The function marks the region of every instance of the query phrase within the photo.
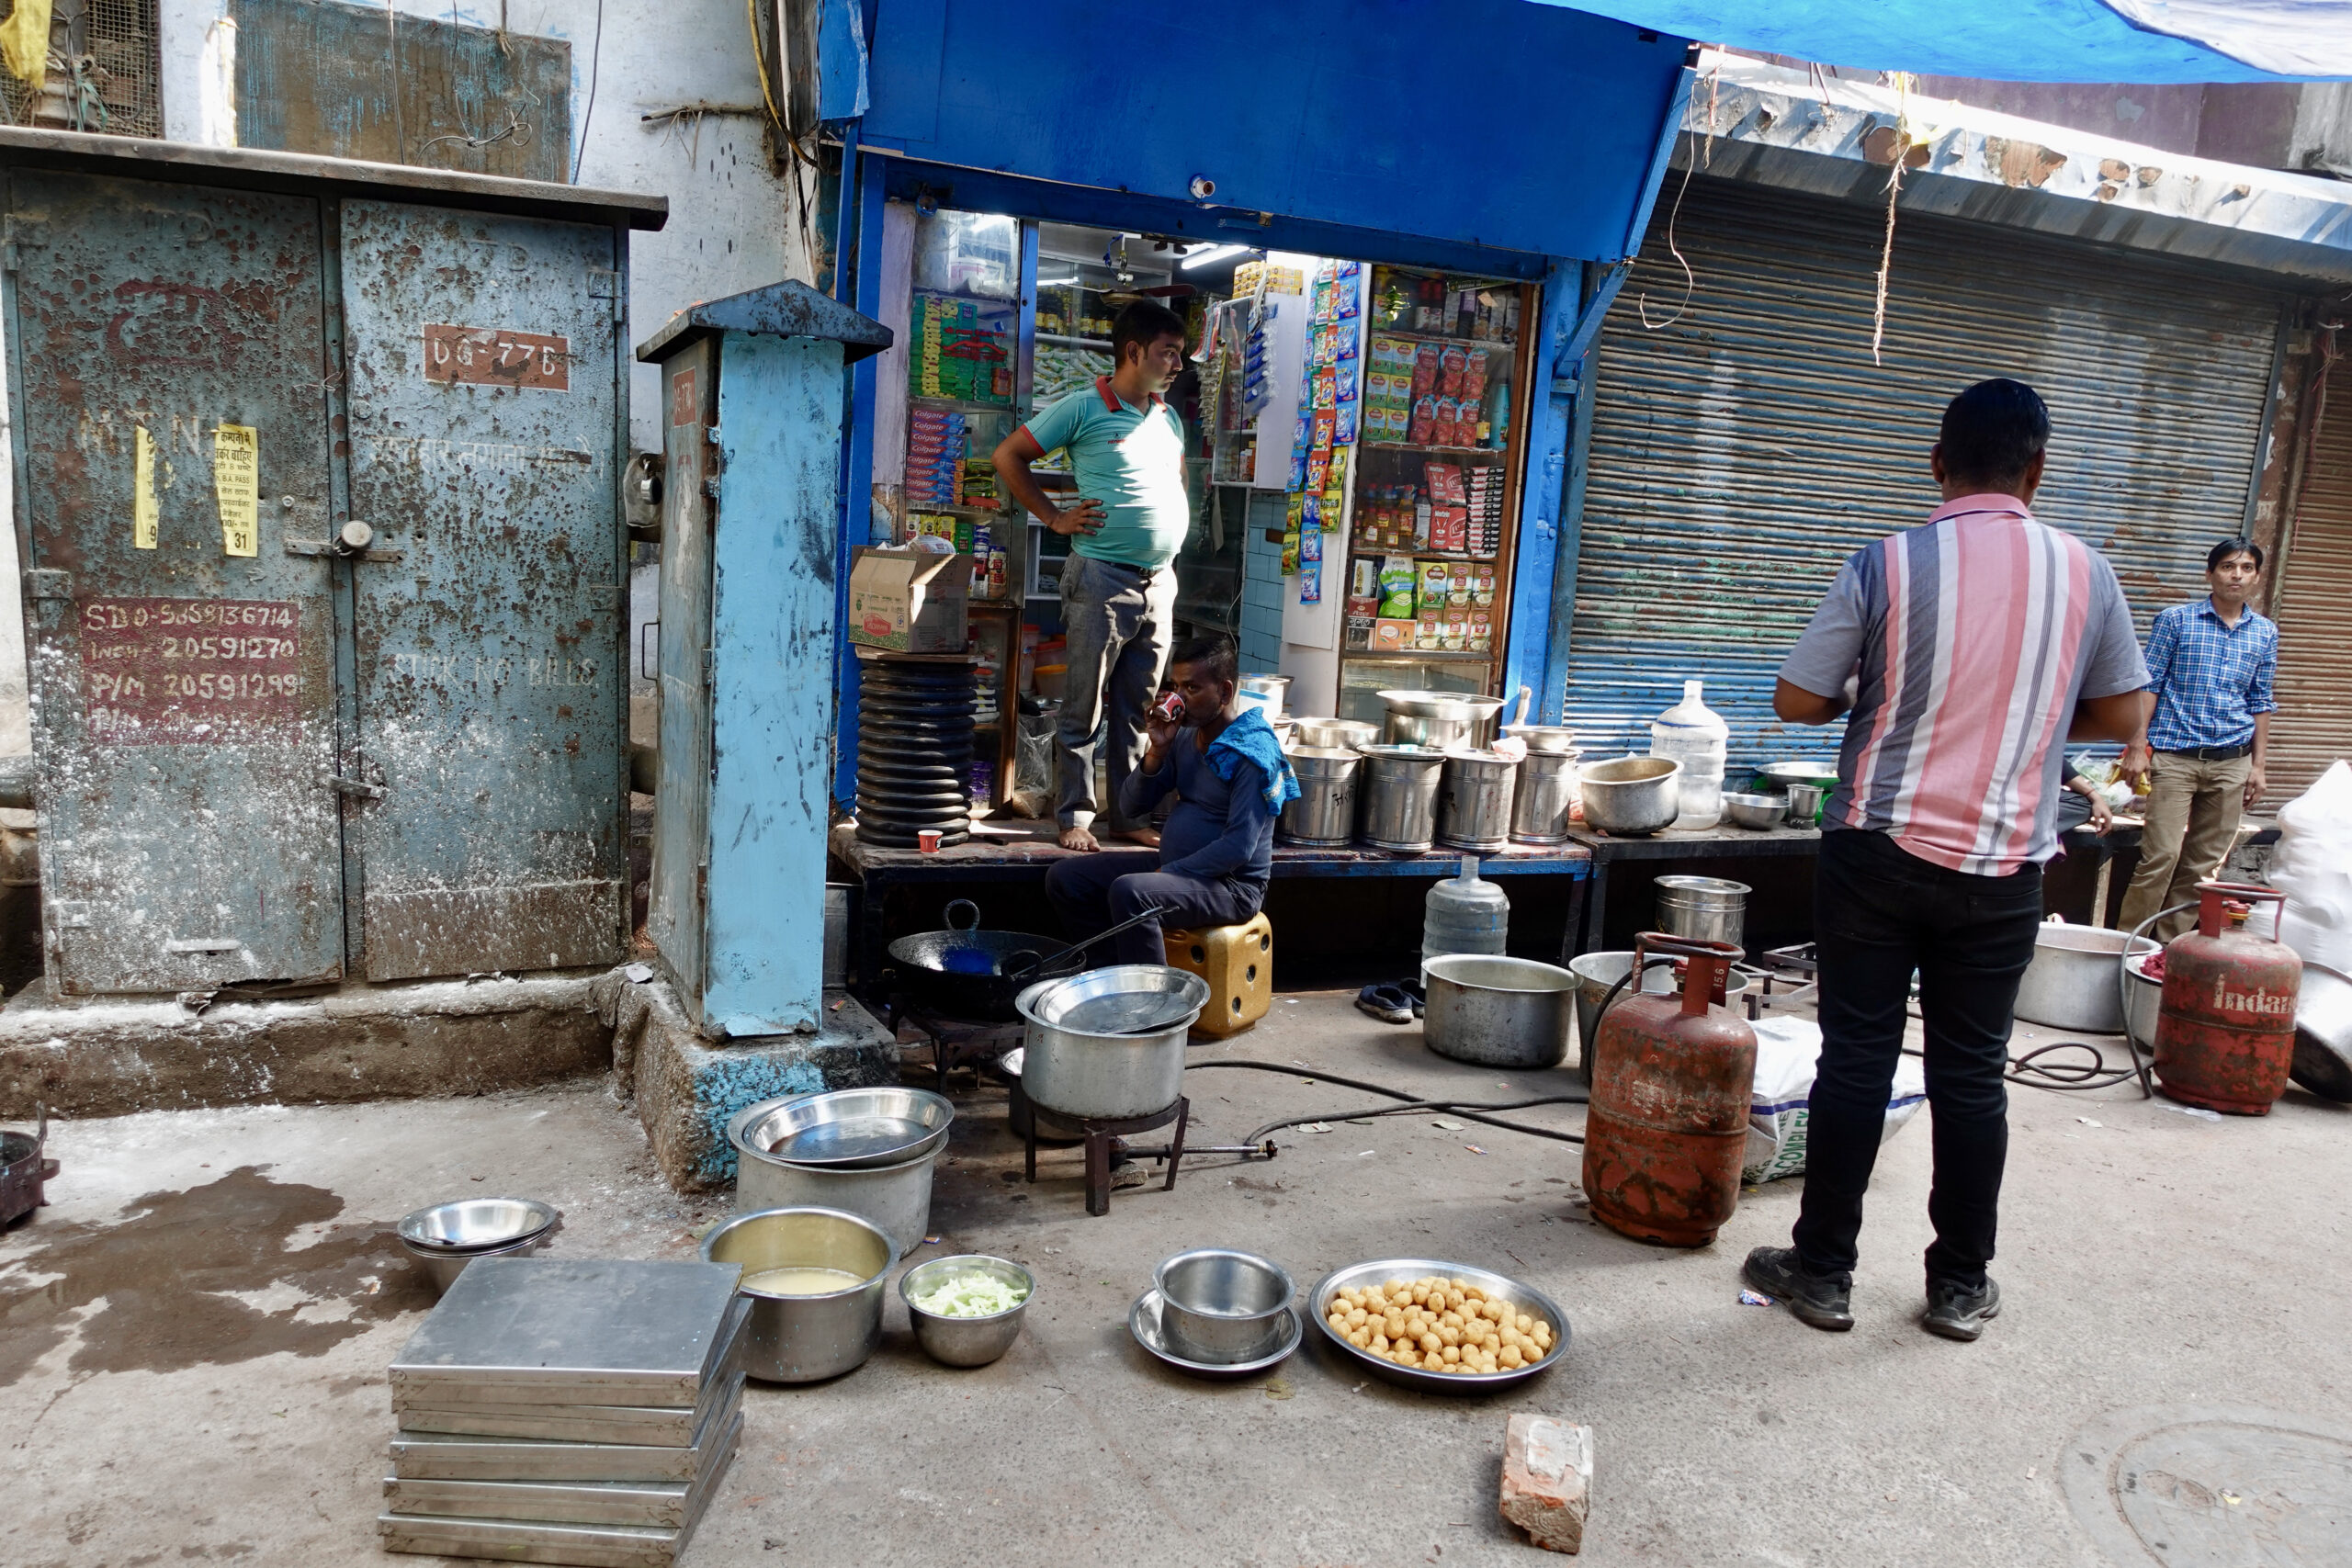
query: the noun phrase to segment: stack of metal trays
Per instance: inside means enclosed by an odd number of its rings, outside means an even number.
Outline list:
[[[739,1265],[712,1263],[488,1258],[468,1267],[391,1364],[388,1374],[398,1423],[379,1532],[388,1551],[616,1568],[665,1568],[678,1558],[721,1480],[740,1438],[748,1300],[738,1296]]]

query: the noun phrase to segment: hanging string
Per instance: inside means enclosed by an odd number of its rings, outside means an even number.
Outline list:
[[[1887,186],[1887,206],[1881,262],[1876,275],[1871,344],[1873,366],[1880,365],[1901,179],[1913,149],[1928,145],[1929,134],[1912,125],[1909,102],[1910,73],[1898,72],[1892,74],[1897,96],[1897,115],[1892,148],[1892,165]]]

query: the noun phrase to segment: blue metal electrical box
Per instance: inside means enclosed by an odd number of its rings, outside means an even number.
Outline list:
[[[8,390],[15,419],[16,523],[26,581],[49,982],[58,993],[203,991],[269,982],[396,978],[603,964],[621,956],[627,903],[620,475],[627,457],[626,271],[628,231],[662,226],[665,201],[522,181],[124,139],[0,130]]]
[[[638,349],[639,359],[662,366],[665,438],[659,642],[660,757],[649,932],[698,1028],[712,1039],[812,1031],[820,1023],[823,909],[834,705],[836,531],[844,367],[889,346],[890,330],[797,282],[784,282],[684,310]]]

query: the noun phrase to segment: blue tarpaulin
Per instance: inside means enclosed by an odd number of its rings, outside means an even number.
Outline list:
[[[2352,78],[2352,3],[2335,0],[1535,0],[1538,4],[1562,5],[1681,38],[1849,68],[1988,79],[2067,83],[2232,83],[2292,79]]]

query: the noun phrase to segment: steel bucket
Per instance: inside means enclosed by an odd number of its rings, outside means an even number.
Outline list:
[[[2108,1034],[2122,1033],[2125,1023],[2119,972],[2127,940],[2133,953],[2154,952],[2159,944],[2146,938],[2132,939],[2122,931],[2049,922],[2037,931],[2035,954],[2019,983],[2013,1012],[2018,1019],[2059,1030]]]
[[[1363,747],[1365,761],[1362,784],[1362,839],[1376,847],[1401,852],[1419,852],[1433,848],[1439,795],[1446,753],[1428,747],[1383,745]]]
[[[1630,973],[1634,956],[1631,951],[1591,952],[1572,960],[1567,968],[1577,976],[1576,1012],[1578,1045],[1577,1071],[1589,1086],[1591,1080],[1590,1043],[1596,1040],[1601,1008],[1612,987]],[[1678,989],[1672,967],[1662,964],[1645,974],[1640,990],[1650,995],[1672,994]],[[1747,977],[1735,971],[1725,975],[1725,1003],[1736,1009],[1736,999],[1748,990]]]
[[[1519,766],[1510,820],[1510,840],[1532,845],[1555,845],[1566,842],[1572,811],[1578,799],[1577,769],[1580,754],[1576,750],[1531,750]]]
[[[1669,934],[1742,946],[1745,901],[1752,888],[1726,879],[1682,875],[1656,877],[1657,929]]]
[[[1446,758],[1442,773],[1438,839],[1451,847],[1479,852],[1499,851],[1509,844],[1518,761],[1488,751],[1454,751]]]
[[[1286,842],[1313,847],[1340,847],[1350,843],[1354,837],[1357,807],[1357,777],[1364,758],[1353,750],[1305,746],[1289,755],[1302,794],[1283,809],[1279,824],[1280,837]]]
[[[1510,1068],[1550,1068],[1566,1058],[1578,979],[1571,971],[1531,960],[1457,953],[1430,959],[1423,964],[1425,1043],[1437,1054],[1458,1061]]]

